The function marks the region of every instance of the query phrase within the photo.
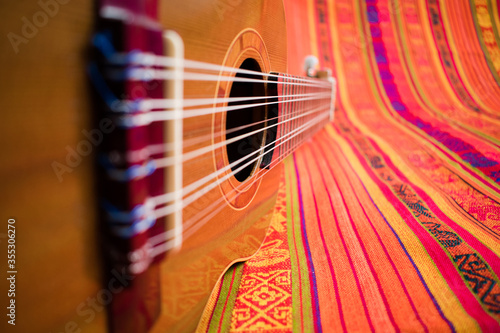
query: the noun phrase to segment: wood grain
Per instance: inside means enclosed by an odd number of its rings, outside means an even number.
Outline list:
[[[96,316],[88,323],[76,312],[79,305],[86,302],[88,297],[95,297],[100,288],[100,263],[97,243],[93,189],[92,158],[87,156],[69,173],[64,173],[60,182],[52,167],[54,160],[66,165],[67,147],[75,149],[81,140],[86,140],[81,130],[91,130],[89,97],[85,70],[87,61],[86,57],[93,21],[93,2],[76,0],[60,6],[54,17],[48,16],[47,24],[38,28],[38,32],[26,43],[20,44],[17,54],[6,36],[12,32],[22,37],[23,16],[33,23],[33,16],[43,10],[36,1],[1,2],[0,9],[2,13],[1,30],[0,65],[3,78],[0,89],[0,105],[4,119],[0,124],[0,141],[3,151],[0,155],[0,177],[2,222],[10,217],[16,218],[17,236],[17,314],[16,329],[20,332],[63,332],[69,321],[88,331],[99,332],[105,330],[105,311],[95,312]],[[6,254],[6,239],[2,237],[0,251]],[[7,332],[6,321],[1,320],[0,331]],[[1,279],[1,291],[6,290],[6,279]],[[0,263],[1,270],[5,271],[6,261]],[[5,304],[6,294],[2,291],[2,304]]]

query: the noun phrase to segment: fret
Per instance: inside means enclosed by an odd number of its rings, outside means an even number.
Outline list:
[[[306,102],[308,101],[303,101],[303,110],[309,111],[307,109],[307,105],[310,104]],[[301,93],[305,95],[307,91],[307,88],[303,86],[301,88]],[[300,133],[298,137],[299,142],[303,142],[303,133]],[[300,127],[303,123],[303,118],[299,118],[298,127]]]
[[[296,98],[291,97],[290,98],[293,102],[289,103],[289,118],[292,118],[292,115],[295,114],[295,107],[297,103],[298,102],[293,100]],[[287,157],[289,155],[293,145],[293,139],[296,137],[292,137],[287,143],[288,143],[286,153]],[[297,96],[295,90],[298,86],[290,86],[291,90],[291,91],[290,95],[295,96]],[[293,120],[287,123],[289,133],[291,133],[293,128],[292,125]],[[291,76],[290,81],[290,82],[295,83],[295,80]]]
[[[300,106],[299,108],[300,112],[305,113],[309,111],[308,109],[307,111],[307,105],[306,100],[302,100],[301,102],[300,100]],[[299,94],[303,96],[307,95],[306,94],[305,88],[304,86],[300,86],[299,89]],[[301,135],[298,135],[297,138],[297,147],[302,142],[301,137]],[[302,118],[298,118],[296,127],[299,128],[300,128]]]
[[[308,111],[303,107],[305,101],[303,100],[301,100],[297,102],[297,113],[302,114],[303,114]],[[298,136],[295,137],[294,151],[298,145],[300,141],[300,137]],[[304,95],[302,91],[302,86],[298,86],[297,89],[297,93],[299,96],[303,96]],[[299,128],[299,122],[300,118],[295,119],[295,123],[294,128]]]
[[[287,118],[290,119],[292,114],[293,114],[295,102],[294,99],[296,98],[292,97],[289,98],[292,102],[287,103],[288,110],[288,114]],[[286,149],[285,156],[289,155],[292,144],[293,138],[289,140],[287,140],[287,145]],[[287,125],[287,132],[288,134],[292,132],[292,122],[288,120]],[[290,95],[295,96],[295,86],[291,85],[290,86]],[[288,77],[288,82],[293,83],[294,83],[293,77],[289,76]]]
[[[290,127],[290,122],[288,121],[290,117],[290,113],[292,108],[292,103],[294,102],[289,102],[294,99],[292,98],[294,97],[287,97],[287,103],[285,103],[285,121],[286,119],[285,128],[286,128],[285,133],[289,134],[291,130]],[[287,140],[285,146],[285,156],[289,155],[288,154],[291,140]],[[293,86],[288,84],[287,89],[287,95],[293,95]],[[293,82],[292,81],[289,75],[286,75],[287,79],[286,80],[287,83]]]
[[[284,133],[284,129],[282,124],[284,123],[284,111],[282,107],[279,107],[279,118],[280,122],[278,136],[279,149],[278,160],[281,161],[283,155],[284,147],[282,137],[283,139]],[[280,96],[286,96],[286,85],[285,85],[280,84],[278,89],[281,93],[281,95]],[[284,105],[285,99],[282,97],[280,97],[280,100],[279,106]],[[280,77],[278,82],[284,82],[284,77]]]
[[[286,122],[287,116],[288,98],[284,96],[284,103],[280,104],[280,107],[283,117],[282,134],[281,138],[284,138],[287,132]],[[289,86],[285,84],[287,83],[287,78],[285,74],[283,77],[283,83],[285,83],[281,86],[285,89],[283,95],[288,97],[289,93]],[[283,142],[281,146],[280,159],[281,160],[284,158],[286,150],[286,143],[283,139]]]
[[[289,101],[286,106],[287,106],[286,119],[287,117],[286,128],[286,132],[287,134],[291,133],[291,121],[289,121],[290,118],[293,111],[294,101],[294,97],[289,97]],[[285,156],[289,155],[290,148],[292,140],[287,140],[286,145]],[[292,85],[290,85],[289,88],[289,95],[295,96],[294,92],[294,88],[296,88]],[[289,76],[288,77],[288,81],[289,83],[293,83],[293,79]],[[290,138],[290,136],[287,137]]]
[[[303,103],[303,109],[309,111],[309,108],[308,108],[310,104],[309,102],[304,100]],[[305,94],[309,91],[308,87],[304,86],[302,86],[301,89],[302,94],[306,95]],[[301,118],[300,117],[298,126],[300,127],[301,126],[305,123],[304,122],[303,118]],[[299,138],[299,142],[302,143],[303,141],[303,137],[304,137],[303,133],[300,133]]]
[[[295,104],[295,110],[294,115],[299,113],[303,111],[301,107],[302,101],[296,101]],[[293,151],[297,145],[297,136],[294,136],[293,139]],[[300,96],[300,86],[294,86],[295,88],[296,95]],[[297,127],[297,119],[296,117],[293,121],[293,129],[296,129]]]

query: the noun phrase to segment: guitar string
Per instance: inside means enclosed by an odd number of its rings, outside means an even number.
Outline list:
[[[221,197],[204,210],[196,215],[185,222],[185,227],[183,232],[184,236],[184,239],[188,239],[190,237],[213,218],[216,214],[220,212],[225,206],[224,204],[218,205],[226,200],[222,197]],[[155,256],[169,250],[173,247],[173,242],[168,239],[167,235],[163,235],[158,238],[155,237],[150,238],[156,242],[156,246],[153,250],[153,255]],[[269,169],[265,171],[257,177],[255,181],[258,181],[262,178],[275,167],[279,165],[282,159],[280,159]],[[200,213],[205,213],[206,211],[210,211],[202,218],[199,217]],[[299,143],[290,149],[290,152],[292,152],[298,147]],[[166,239],[167,243],[160,244],[160,243],[165,241]],[[235,188],[230,194],[234,193],[236,190]],[[155,248],[159,248],[156,251]],[[217,204],[218,206],[214,208]],[[171,244],[167,244],[169,242]],[[313,127],[314,125],[310,126]]]
[[[156,105],[152,105],[153,108],[159,107],[172,106],[173,103],[169,104],[172,100],[162,99],[157,99],[155,100],[141,100],[141,103],[156,103]],[[270,98],[269,96],[260,96],[256,97],[252,97],[248,98],[243,97],[237,98],[227,98],[219,99],[218,103],[219,102],[226,102],[230,101],[259,99]],[[217,102],[217,99],[193,99],[188,101],[187,105],[204,105],[208,102]],[[226,70],[239,71],[239,70],[232,68],[205,63],[210,66],[209,70],[219,70],[222,68]],[[205,64],[200,62],[192,61],[187,61],[187,63],[195,64],[198,68],[202,68]],[[240,72],[248,73],[253,74],[267,74],[253,71],[245,70],[241,70]],[[294,102],[300,100],[299,98],[295,100],[291,100],[281,101],[281,103],[286,103]],[[205,108],[204,110],[209,112],[213,112],[213,108]],[[277,77],[288,78],[288,76],[280,75],[273,75]],[[296,97],[298,95],[288,95],[279,97],[283,98],[290,96]],[[322,80],[306,80],[312,82],[317,82]],[[222,108],[218,111],[223,111],[227,110],[227,108]],[[286,82],[279,82],[280,85],[286,84]],[[170,60],[176,60],[168,57],[167,61]],[[245,108],[248,106],[242,105],[241,108]],[[256,106],[255,104],[251,104],[250,106]],[[199,110],[189,110],[192,111],[201,111]],[[232,110],[236,110],[240,108],[235,108]],[[196,114],[192,114],[192,116],[197,116]],[[301,96],[305,96],[308,94],[304,94]],[[172,61],[171,64],[175,64]],[[280,103],[279,101],[275,103]],[[155,114],[159,113],[157,111]]]
[[[276,147],[283,145],[287,142],[291,140],[309,129],[319,124],[323,120],[327,118],[326,115],[325,117],[321,117],[313,119],[302,129],[292,136],[286,139],[279,143]],[[284,155],[278,157],[277,161],[280,161],[290,154],[290,146]],[[241,170],[246,166],[244,165],[239,167],[238,169],[233,172],[236,173]],[[226,176],[228,178],[223,178],[219,181],[222,182],[230,178],[231,174]],[[198,199],[199,197],[192,198],[190,203],[186,204],[186,206]],[[228,195],[232,194],[236,191],[241,189],[237,188],[232,191],[228,193]],[[207,190],[203,189],[200,191],[204,192]],[[249,161],[248,164],[250,164],[254,161]],[[189,228],[190,224],[187,224],[187,228]],[[278,162],[274,161],[272,162],[278,164]],[[262,169],[258,172],[260,172],[266,169]],[[261,156],[266,154],[264,152]]]
[[[159,67],[169,67],[189,69],[199,69],[207,71],[223,72],[261,76],[280,78],[287,77],[301,82],[318,83],[320,80],[312,78],[307,78],[280,73],[275,74],[266,72],[262,72],[251,70],[233,67],[224,66],[211,63],[184,59],[180,59],[172,57],[164,56],[141,52],[132,52],[128,53],[116,53],[110,57],[109,62],[110,64],[119,65],[139,65],[148,67],[152,66]]]
[[[258,150],[257,150],[241,159],[236,161],[230,165],[220,170],[215,173],[200,180],[188,186],[183,188],[183,196],[187,194],[224,172],[248,159],[252,155],[258,152],[263,150],[273,143],[272,142],[267,145]],[[152,198],[156,205],[160,204],[165,203],[174,199],[167,196],[161,196],[162,200],[154,200],[159,198]],[[183,199],[183,207],[184,207],[199,197],[196,194]],[[249,164],[257,160],[261,156],[257,156],[257,157],[247,163],[236,170],[233,170],[233,174],[238,172]],[[283,121],[282,123],[291,121],[298,118],[303,118],[309,115],[312,111],[309,112],[298,117],[292,117]],[[226,146],[224,145],[231,143],[231,140],[227,141],[220,144],[220,147]],[[282,137],[290,136],[294,131],[298,131],[301,127],[300,127],[289,133]],[[209,185],[200,192],[206,191],[212,185]],[[210,151],[204,150],[198,151],[203,154]],[[238,138],[233,138],[234,142],[242,138],[240,137],[236,137]],[[321,106],[313,111],[315,112],[321,110]],[[243,135],[243,137],[254,134],[256,132],[252,132],[247,135]],[[199,155],[195,153],[196,154],[191,155],[195,157]],[[276,125],[272,125],[267,127],[278,126]],[[168,205],[165,209],[169,209]],[[259,133],[259,130],[255,131]],[[231,177],[231,174],[227,175]],[[188,187],[191,190],[187,190]],[[275,142],[278,140],[273,141]]]
[[[223,204],[213,208],[225,200],[222,196],[219,199],[183,223],[183,238],[186,239],[190,237],[215,216],[219,212],[226,206]],[[169,230],[164,233],[154,236],[148,240],[149,245],[152,247],[148,254],[148,258],[153,258],[173,248],[175,244],[173,238],[174,230]],[[286,156],[280,156],[269,169],[262,173],[262,169],[257,173],[261,173],[254,181],[258,181],[275,167],[280,164],[281,160]],[[303,142],[298,142],[292,147],[290,147],[287,154],[292,152]],[[304,129],[304,131],[318,125],[321,119],[320,119],[307,128]],[[228,195],[234,193],[242,184],[237,189],[233,189]],[[308,139],[311,134],[305,137],[304,139]],[[206,214],[203,218],[198,215]],[[298,135],[303,133],[297,133]],[[287,141],[293,137],[286,140]]]
[[[226,131],[223,133],[229,134],[242,129],[257,125],[261,123],[276,119],[280,116],[269,118],[251,123],[232,129]],[[157,152],[155,153],[168,152],[174,148],[170,145],[165,147],[165,149],[161,150],[156,149],[156,150],[153,149],[151,150]],[[299,101],[305,101],[305,99],[299,99],[295,100],[290,100],[280,101],[276,102],[282,104]],[[126,152],[134,156],[138,155],[140,156],[144,156],[144,153],[139,153],[139,151],[130,151]],[[193,143],[191,142],[184,144],[182,148],[189,148],[190,146],[198,144],[199,140]],[[307,101],[319,101],[323,100],[326,101],[326,95],[325,98],[315,98],[307,99]],[[303,112],[299,110],[299,111],[287,115],[291,115]],[[257,105],[253,104],[249,106],[242,107],[242,109]],[[130,162],[139,159],[131,157]],[[149,150],[148,146],[140,149],[141,150],[145,150],[143,149]],[[235,111],[238,109],[234,109],[231,111]],[[213,133],[216,134],[218,133]]]
[[[254,135],[268,130],[279,125],[289,123],[295,120],[303,118],[315,113],[320,112],[325,110],[323,106],[321,106],[307,112],[302,111],[297,115],[272,124],[237,136],[214,144],[204,146],[186,153],[183,153],[180,157],[183,163],[191,160],[195,158],[211,152],[212,151],[223,147]],[[177,157],[171,156],[169,157],[165,157],[153,159],[148,159],[148,164],[152,161],[155,165],[155,169],[165,168],[174,165]],[[118,172],[127,172],[125,171],[115,171]]]
[[[289,79],[306,82],[304,81],[315,83],[310,85],[301,84],[296,82],[271,82],[286,88],[289,86],[300,86],[299,89],[309,86],[314,86],[320,88],[324,88],[328,87],[331,88],[331,85],[325,84],[318,84],[318,80],[308,80],[281,75],[274,75],[267,73],[260,73],[252,71],[240,69],[232,68],[223,68],[223,66],[218,66],[217,70],[223,69],[227,71],[243,73],[253,75],[271,76],[280,77],[285,79]],[[208,81],[222,81],[221,76],[200,74],[192,73],[187,74],[187,80],[192,79],[198,80],[202,78]],[[160,71],[156,70],[152,71],[148,70],[149,71],[143,71],[142,73],[151,73],[155,74],[157,78],[163,79],[169,77],[170,73],[169,71]],[[253,79],[236,78],[232,77],[227,77],[230,78],[228,81],[250,82],[261,83],[259,84],[265,83],[265,81]],[[295,135],[291,136],[287,139],[282,141],[278,146],[285,143],[287,141],[300,134],[304,131],[310,128],[319,123],[322,119],[321,117],[316,119],[315,123],[304,129]],[[200,104],[207,101],[207,99],[203,100],[198,99],[198,101],[193,100],[191,101],[192,105],[207,105],[205,104]],[[211,68],[201,68],[207,70],[216,70],[217,65],[207,64]],[[280,96],[262,96],[261,99],[267,99],[276,98]],[[220,99],[219,103],[224,103],[229,102],[228,98]],[[259,179],[277,165],[279,164],[277,163],[262,175]],[[210,98],[208,103],[216,103],[218,102]],[[165,99],[161,101],[157,100],[158,104],[164,102],[169,102]],[[297,142],[294,147],[290,148],[290,152],[294,150],[298,144]],[[141,70],[140,71],[132,72],[132,74],[141,74]],[[303,103],[304,99],[298,99],[294,100]],[[263,153],[255,159],[257,159],[266,154],[267,152]],[[201,64],[203,63],[197,62],[191,62],[191,64]],[[325,94],[325,98],[332,96],[329,94]],[[245,99],[247,102],[250,98],[240,98],[241,100]],[[254,107],[259,106],[255,104],[252,104],[249,106]],[[240,160],[247,160],[248,156],[245,157]],[[283,101],[280,103],[287,102],[293,102],[291,101]],[[269,119],[261,121],[262,122],[269,121]],[[282,156],[278,157],[280,161],[283,156]],[[189,60],[185,63],[189,65]],[[326,114],[322,117],[326,119]],[[253,161],[251,161],[246,164],[253,163]],[[227,107],[226,109],[220,111],[227,111]],[[289,114],[284,117],[290,117]],[[277,142],[279,140],[275,140],[273,143]],[[188,229],[191,225],[191,222],[188,226]],[[255,99],[259,99],[259,97],[255,97]],[[296,116],[290,120],[297,118]],[[284,122],[288,122],[287,118]],[[241,163],[239,160],[235,162]],[[206,210],[199,212],[202,213]],[[295,97],[298,95],[292,95]],[[248,126],[254,126],[249,124]],[[242,166],[241,169],[246,166]],[[187,198],[185,199],[191,198],[193,196]],[[165,57],[162,58],[165,60]],[[213,108],[210,109],[213,111]],[[281,138],[280,139],[286,136],[286,135]],[[236,173],[237,171],[233,171]],[[233,174],[229,174],[230,176]],[[193,220],[196,221],[197,219]]]
[[[163,121],[183,119],[202,116],[212,115],[218,113],[233,111],[249,108],[275,104],[286,103],[318,99],[325,99],[332,96],[327,93],[316,93],[312,96],[318,95],[325,96],[320,98],[308,97],[303,97],[285,101],[276,101],[257,103],[246,104],[227,106],[211,107],[183,110],[181,118],[177,116],[171,111],[166,111],[162,110],[144,113],[128,114],[119,117],[119,125],[126,127],[132,127],[145,126],[158,121]]]
[[[196,137],[184,140],[183,149],[186,149],[212,139],[213,136],[218,137],[225,134],[226,135],[257,125],[279,119],[283,115],[269,118],[226,130],[222,130],[201,136]],[[126,151],[127,157],[127,161],[131,163],[137,163],[143,161],[149,157],[149,156],[163,153],[167,153],[173,150],[172,144],[167,143],[165,144],[155,144],[146,146],[140,149]],[[304,110],[299,110],[288,114],[290,117],[298,114],[303,114]]]
[[[290,136],[290,137],[284,140],[276,146],[275,145],[275,149],[280,146],[291,140],[293,138],[299,135],[303,132],[316,125],[322,120],[323,120],[322,117],[312,118],[308,123],[303,124],[302,126],[286,134],[284,137],[288,135]],[[291,136],[292,133],[297,131],[299,133],[292,135]],[[283,156],[279,156],[278,159],[283,158]],[[240,170],[234,170],[235,173],[239,171]],[[326,115],[323,115],[323,118],[326,118]],[[301,127],[305,127],[302,130]],[[251,163],[253,161],[251,161],[247,163]],[[244,167],[243,165],[240,169]],[[287,152],[284,153],[287,154]]]
[[[304,80],[300,78],[288,76],[284,74],[280,74],[276,75],[268,73],[257,72],[253,71],[234,69],[233,67],[233,72],[241,72],[250,73],[254,75],[262,75],[279,77],[285,79],[289,79],[293,81],[299,81],[301,80],[315,83],[311,85],[319,88],[331,88],[331,83],[325,80],[315,79],[310,79]],[[264,80],[250,79],[250,81],[246,79],[232,76],[222,76],[212,75],[208,77],[212,81],[222,81],[222,77],[229,81],[256,82],[262,84],[268,82]],[[190,76],[188,79],[191,80],[204,81],[199,79],[196,75],[196,73],[184,73],[184,76]],[[271,82],[273,83],[283,85],[304,85],[296,82]],[[211,70],[221,70],[217,65],[210,64],[206,63],[211,66],[216,66]],[[177,79],[173,75],[172,77],[168,77],[160,77],[160,79]],[[219,101],[215,100],[210,100],[209,102],[221,102],[226,101],[223,99]],[[142,80],[147,80],[151,78],[147,76],[141,77]],[[140,103],[148,104],[149,101],[146,99]],[[133,68],[132,71],[141,70],[145,70],[143,69]],[[112,70],[118,72],[122,72],[125,70]],[[133,110],[133,108],[126,108],[129,110]],[[229,67],[222,67],[229,70]],[[253,98],[246,98],[247,101]],[[168,73],[174,73],[172,70]],[[256,97],[259,98],[266,98],[264,97]],[[145,109],[149,108],[146,105]],[[155,71],[151,69],[152,73]],[[182,79],[186,80],[185,77]],[[169,106],[167,103],[167,107]]]
[[[278,124],[274,124],[263,128],[259,130],[251,132],[245,135],[239,136],[223,142],[219,143],[217,147],[211,146],[204,147],[194,152],[186,153],[191,157],[189,158],[183,157],[183,162],[209,152],[211,150],[236,141],[265,130],[278,125],[280,122]],[[173,164],[173,158],[171,157],[161,159],[157,160],[158,167],[166,167]],[[306,116],[308,114],[302,114],[302,116],[296,117],[291,117],[291,119],[287,119],[281,122],[289,122],[298,118]],[[121,171],[112,170],[116,173],[118,173]],[[290,114],[285,116],[290,117]],[[300,98],[295,100],[301,100]]]
[[[127,68],[125,69],[110,69],[106,70],[106,76],[113,81],[124,81],[122,80],[135,81],[172,80],[178,79],[176,70],[162,70],[147,68]],[[198,73],[184,72],[182,75],[182,81],[197,81],[232,82],[253,83],[257,83],[261,84],[270,82],[272,83],[276,83],[276,81],[267,81],[262,78],[258,79],[224,75]],[[329,82],[323,79],[324,83],[319,79],[314,83],[288,82],[282,84],[289,86],[304,86],[321,88],[329,86]]]
[[[203,185],[212,179],[229,170],[235,167],[251,156],[262,150],[266,149],[280,139],[278,139],[271,142],[240,159],[235,161],[214,173],[198,180],[182,188],[182,196],[186,195]],[[204,147],[196,151],[193,151],[193,154],[185,158],[192,159],[198,156],[209,153],[214,149],[221,148],[229,144],[240,140],[240,137],[245,137],[249,135],[244,135],[221,142],[216,145]],[[170,201],[174,199],[177,193],[175,192],[169,192],[160,196],[154,197],[153,196],[152,201],[156,206]],[[283,123],[291,121],[295,119],[299,119],[318,112],[323,109],[319,107],[308,112],[301,116],[288,119],[280,123]],[[268,128],[276,126],[279,124],[275,124],[268,127]],[[282,138],[290,134],[288,133],[280,137]],[[265,154],[260,155],[258,156],[266,155]],[[163,168],[163,165],[159,166]]]
[[[220,104],[223,103],[231,103],[252,101],[278,98],[287,98],[306,97],[321,94],[327,94],[329,93],[326,88],[321,88],[326,91],[321,92],[319,91],[302,94],[296,94],[277,96],[265,95],[267,96],[236,97],[214,97],[211,95],[206,95],[212,97],[206,98],[200,98],[182,99],[182,105],[184,108],[188,108],[196,106]],[[111,111],[123,113],[140,112],[140,113],[149,112],[153,110],[161,110],[159,111],[175,108],[177,99],[173,98],[169,99],[153,99],[143,98],[135,101],[127,100],[121,100],[118,105]]]
[[[168,152],[173,149],[171,145],[167,146],[162,150],[158,149],[162,144],[158,144],[156,145],[151,145],[157,148],[155,149],[150,149],[150,146],[146,146],[138,151],[127,151],[126,153],[130,155],[135,156],[141,154],[144,158],[144,150],[149,151],[151,154],[156,153]],[[227,131],[224,133],[229,134],[241,130],[241,129],[257,125],[257,124],[270,121],[279,118],[279,116],[267,119],[266,119],[235,128]],[[173,157],[169,157],[162,159],[162,167],[166,167],[173,164]],[[193,152],[189,152],[182,155],[183,161],[187,161],[192,158],[199,156],[201,154],[197,154],[193,156]],[[183,148],[188,148],[203,141],[199,138],[195,138],[196,142],[188,144],[189,145],[183,145]],[[279,122],[276,124],[270,125],[260,129],[258,131],[263,131],[275,126],[276,126],[282,122]],[[302,110],[297,112],[289,113],[286,117],[290,117],[297,114],[301,114],[304,115]],[[251,132],[237,138],[242,139],[248,136],[255,134],[255,132]],[[283,122],[288,122],[296,119],[301,117],[297,116],[290,119],[283,120]],[[238,139],[233,138],[231,142],[226,140],[221,144],[228,144]],[[129,161],[132,161],[137,158],[131,157]],[[212,134],[208,134],[206,139],[210,138]],[[205,146],[204,149],[210,149],[210,146]],[[183,155],[189,155],[193,157],[188,158]]]
[[[186,194],[203,185],[207,182],[224,172],[248,159],[248,157],[256,153],[265,149],[274,143],[279,140],[274,140],[276,141],[270,143],[237,161],[234,162],[230,165],[218,171],[187,186],[182,189],[183,193],[182,192],[183,197]],[[176,193],[168,193],[158,197],[154,197],[152,200],[155,206],[165,203],[172,200]],[[187,198],[183,199],[183,207],[200,197],[195,194]],[[239,169],[243,169],[247,165],[257,160],[261,156],[258,156],[251,161],[246,163],[246,165],[242,166],[237,170],[233,170],[233,174],[239,172]],[[169,210],[172,210],[174,205],[170,205],[163,208],[164,212],[166,215],[170,214]],[[289,133],[286,133],[285,137],[292,134],[294,131],[298,131],[301,127],[300,127]],[[209,153],[212,149],[208,150],[204,149],[203,151],[199,151],[203,153]],[[227,139],[220,147],[224,146],[225,144],[230,143]],[[213,183],[205,187],[204,190],[210,187],[213,187]],[[303,117],[308,115],[313,111],[311,111],[303,115]],[[294,119],[288,119],[282,122],[288,122]],[[193,154],[193,158],[197,156],[197,154]],[[320,106],[317,110],[321,110]],[[301,117],[293,117],[295,119]],[[186,188],[191,188],[187,191]],[[275,126],[272,125],[268,127]]]
[[[140,149],[134,150],[130,150],[126,151],[127,157],[127,161],[131,163],[144,161],[147,158],[152,155],[164,153],[167,153],[173,150],[173,144],[166,143],[164,144],[154,144],[146,146]],[[277,119],[284,116],[276,116],[259,121],[236,127],[226,130],[222,130],[202,136],[191,138],[184,140],[183,149],[186,149],[212,139],[213,135],[214,136],[218,137],[224,134],[229,134],[257,125]],[[298,111],[290,113],[290,115],[302,114],[304,112],[298,109]]]
[[[198,213],[187,221],[183,223],[183,227],[185,226],[183,233],[186,233],[184,240],[190,237],[226,206],[224,204],[217,207],[212,211],[210,211],[215,206],[225,201],[224,197],[220,197],[220,198]],[[154,236],[148,239],[148,245],[153,247],[147,255],[152,258],[173,248],[173,230],[169,230]],[[280,156],[277,161],[273,161],[274,164],[268,169],[262,169],[258,171],[258,176],[254,179],[254,183],[258,181],[274,168],[279,165],[285,156]],[[295,136],[299,135],[304,131],[318,125],[322,120],[321,118],[315,120],[317,121],[295,135]],[[289,148],[287,156],[297,148],[302,142],[297,142],[294,146]],[[199,215],[207,211],[209,211],[205,217],[201,221]],[[232,194],[239,189],[239,187],[232,190],[229,194]],[[293,136],[279,144],[282,144],[294,137]],[[139,253],[142,249],[138,249],[132,252]],[[308,135],[303,139],[308,139],[310,135]],[[243,183],[239,186],[248,185]],[[134,258],[134,253],[130,254]]]
[[[244,164],[222,178],[218,179],[189,196],[184,198],[185,193],[184,192],[185,187],[182,189],[183,193],[182,206],[179,210],[187,206],[199,198],[205,193],[216,187],[218,183],[222,182],[231,177],[233,173],[237,173],[249,165],[257,161],[259,158],[268,153],[264,150],[279,141],[283,141],[273,148],[275,149],[298,135],[309,128],[310,123],[314,124],[322,120],[322,117],[317,117],[290,132],[285,134],[281,138],[271,142],[250,154],[234,162],[230,165],[207,176],[187,186],[187,187],[191,186],[192,190],[185,192],[190,193],[194,190],[202,186],[207,182],[243,162],[247,160],[252,155],[260,151],[265,151],[264,152]],[[146,207],[154,208],[160,204],[167,203],[173,199],[174,195],[170,191],[169,195],[161,195],[156,197],[148,198],[145,203]],[[155,218],[159,218],[177,212],[175,203],[156,209],[155,212]],[[121,223],[128,221],[122,219]],[[327,118],[325,114],[323,118]],[[283,139],[288,136],[290,138]],[[299,132],[298,133],[294,135],[295,132]]]

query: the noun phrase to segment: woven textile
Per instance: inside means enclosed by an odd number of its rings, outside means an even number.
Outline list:
[[[499,3],[495,0],[365,0],[285,1],[288,31],[289,72],[302,75],[301,61],[308,54],[318,55],[322,67],[329,67],[339,82],[335,120],[285,161],[275,213],[266,241],[254,258],[229,270],[213,294],[202,321],[201,332],[247,332],[265,329],[272,332],[390,331],[500,331],[500,72]]]

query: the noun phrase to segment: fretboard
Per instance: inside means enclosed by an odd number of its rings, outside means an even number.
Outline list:
[[[323,128],[326,123],[333,121],[335,99],[336,83],[335,79],[328,77],[321,79],[314,79],[284,74],[279,74],[279,76],[269,78],[269,81],[276,83],[272,85],[268,85],[268,93],[277,97],[273,99],[278,102],[276,105],[278,113],[277,128],[275,148],[272,164],[279,163],[318,131]]]

